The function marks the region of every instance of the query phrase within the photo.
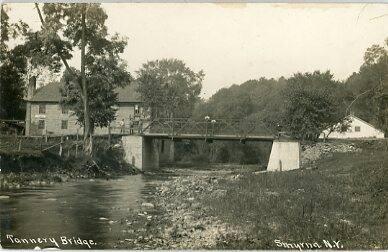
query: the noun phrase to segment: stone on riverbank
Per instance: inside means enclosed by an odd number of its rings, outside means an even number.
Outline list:
[[[142,207],[150,208],[154,208],[155,207],[154,204],[146,202],[144,202],[143,204],[142,202]]]

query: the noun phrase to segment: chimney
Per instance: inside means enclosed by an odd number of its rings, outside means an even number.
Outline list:
[[[29,80],[27,91],[27,100],[29,100],[34,96],[36,89],[36,76],[32,76]]]

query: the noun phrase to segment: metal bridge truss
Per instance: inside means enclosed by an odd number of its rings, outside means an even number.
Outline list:
[[[262,122],[252,120],[232,119],[216,119],[199,121],[188,118],[156,118],[156,119],[143,123],[140,129],[140,135],[159,136],[166,136],[172,139],[177,138],[185,138],[183,137],[192,138],[196,137],[210,140],[217,138],[227,138],[244,140],[254,138],[273,138],[274,133],[269,130]]]

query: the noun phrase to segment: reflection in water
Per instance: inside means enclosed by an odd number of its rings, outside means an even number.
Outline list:
[[[122,237],[121,227],[116,224],[129,215],[129,211],[137,209],[144,198],[148,194],[152,184],[148,179],[141,175],[127,176],[114,180],[108,180],[82,181],[59,184],[52,187],[4,192],[1,193],[11,197],[5,200],[0,200],[0,222],[1,243],[4,248],[34,248],[38,244],[13,244],[6,234],[20,238],[55,238],[57,242],[63,237],[87,240],[92,240],[98,244],[91,248],[104,248],[109,243],[113,243]],[[69,244],[65,246],[59,245],[64,248],[86,249],[87,245],[73,245]],[[39,246],[53,246],[48,240],[47,243]]]

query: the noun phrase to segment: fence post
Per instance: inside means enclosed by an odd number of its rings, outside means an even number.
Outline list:
[[[172,117],[171,120],[172,127],[171,130],[172,128],[171,134],[172,140],[174,136],[174,120]]]
[[[40,149],[42,152],[43,148],[43,135],[40,140],[41,140],[40,143]]]
[[[78,148],[79,134],[79,129],[77,128],[76,140],[75,153],[75,157],[78,157]]]
[[[111,144],[111,127],[109,123],[108,128],[108,143],[110,147]]]
[[[388,150],[388,139],[386,139],[385,143],[386,141],[386,148],[385,148],[387,152]]]
[[[70,151],[71,147],[68,147],[67,152],[67,156],[69,159],[70,155]],[[68,139],[67,138],[67,140],[68,140]]]
[[[59,156],[62,156],[63,146],[63,137],[61,134],[61,138],[59,152]]]
[[[18,147],[18,151],[21,151],[22,139],[23,138],[20,138]]]
[[[45,129],[45,142],[47,143],[48,142],[47,129],[46,127]]]

